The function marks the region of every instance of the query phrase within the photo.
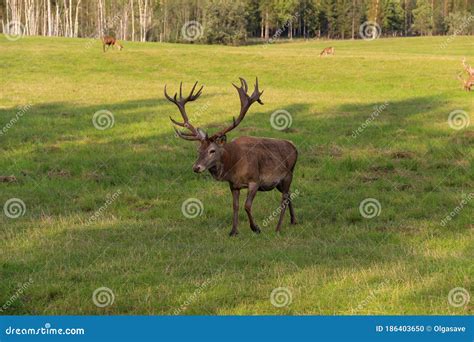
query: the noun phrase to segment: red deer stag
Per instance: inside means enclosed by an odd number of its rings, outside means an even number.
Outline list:
[[[106,50],[106,45],[108,50],[109,47],[110,49],[110,46],[114,46],[118,48],[119,50],[119,51],[123,49],[123,47],[114,37],[110,36],[105,36],[102,38],[103,48],[104,53]]]
[[[334,47],[326,47],[328,48],[324,48],[320,54],[320,57],[328,55],[334,55],[335,51]]]
[[[195,128],[190,122],[184,106],[188,102],[195,101],[201,94],[203,86],[196,92],[197,81],[194,85],[188,97],[182,98],[182,82],[179,91],[179,99],[177,93],[172,97],[168,96],[165,85],[164,93],[167,99],[177,106],[184,122],[179,122],[170,117],[172,123],[180,127],[186,128],[189,132],[184,132],[175,128],[177,135],[186,140],[199,142],[198,157],[193,166],[193,171],[200,174],[207,169],[215,180],[228,182],[233,196],[233,221],[230,236],[238,235],[238,215],[240,190],[247,188],[248,192],[245,204],[245,208],[252,231],[260,234],[260,228],[256,223],[252,214],[252,203],[258,191],[268,191],[276,188],[282,193],[280,217],[275,230],[280,231],[286,208],[288,205],[292,224],[296,224],[296,219],[290,195],[290,187],[297,158],[297,149],[292,142],[285,140],[244,136],[235,139],[227,143],[226,134],[239,125],[254,102],[264,105],[259,97],[264,93],[259,91],[257,79],[253,93],[249,97],[247,82],[241,78],[241,86],[232,85],[237,89],[241,105],[240,113],[230,126],[210,136],[199,128]]]

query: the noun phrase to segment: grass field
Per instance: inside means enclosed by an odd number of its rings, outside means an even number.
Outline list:
[[[15,197],[26,205],[19,218],[9,218],[2,209],[0,217],[0,314],[414,314],[473,314],[473,300],[457,307],[449,304],[448,292],[459,287],[474,295],[473,154],[474,133],[471,125],[458,130],[449,127],[448,115],[455,110],[473,121],[474,94],[463,91],[457,77],[463,55],[474,66],[474,37],[457,37],[442,49],[445,38],[380,39],[373,41],[313,41],[237,47],[143,43],[125,43],[125,50],[102,53],[100,42],[80,39],[23,38],[13,43],[0,36],[0,130],[0,176],[15,176],[17,181],[0,183],[0,206]],[[263,229],[260,235],[251,233],[244,210],[240,210],[240,236],[230,239],[232,198],[227,184],[215,182],[209,174],[196,175],[191,168],[196,156],[195,144],[175,138],[167,115],[180,118],[176,108],[162,97],[165,83],[174,91],[182,79],[188,89],[196,79],[205,85],[203,96],[187,108],[193,122],[210,131],[229,123],[239,109],[238,96],[230,84],[242,76],[250,82],[258,75],[265,105],[253,107],[239,128],[230,133],[229,138],[245,135],[290,139],[300,150],[292,188],[299,193],[294,202],[299,224],[291,227],[287,216],[281,234],[275,234],[276,219],[264,228],[261,223],[279,207],[279,192],[257,193],[253,213]],[[273,128],[269,119],[277,109],[290,112],[292,126],[282,132]],[[202,201],[203,214],[191,219],[182,214],[182,203],[192,197]],[[114,126],[100,131],[92,123],[94,112],[108,110],[114,117]],[[375,218],[363,218],[358,206],[366,198],[377,199],[381,209]],[[93,292],[102,286],[111,289],[115,300],[103,308],[94,304]],[[292,296],[278,308],[270,299],[273,289],[285,288],[281,297]],[[318,59],[321,48],[333,45],[337,55]],[[453,219],[444,224],[442,220],[453,211]]]

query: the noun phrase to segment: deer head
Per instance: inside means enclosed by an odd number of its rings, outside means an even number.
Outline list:
[[[226,134],[238,126],[245,116],[252,104],[256,102],[263,105],[260,96],[264,93],[259,91],[257,78],[253,93],[249,96],[247,92],[248,88],[247,82],[242,78],[240,78],[241,86],[239,87],[234,84],[233,85],[237,90],[240,99],[241,105],[240,113],[236,120],[235,116],[231,125],[210,136],[206,132],[199,128],[195,128],[189,121],[185,108],[186,103],[194,101],[201,95],[203,86],[195,93],[197,82],[194,85],[190,93],[187,97],[183,97],[182,92],[182,82],[180,83],[179,98],[177,93],[172,97],[168,95],[165,86],[164,93],[166,98],[177,106],[182,116],[183,122],[179,122],[170,117],[172,123],[182,128],[186,128],[188,132],[181,131],[175,128],[175,132],[180,138],[190,141],[196,141],[199,143],[198,152],[198,158],[193,166],[193,172],[200,173],[206,170],[212,170],[216,168],[220,162],[227,139]]]

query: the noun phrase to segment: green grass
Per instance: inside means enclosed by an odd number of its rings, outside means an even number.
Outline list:
[[[439,48],[446,38],[381,39],[373,41],[314,41],[246,47],[127,43],[124,50],[102,53],[100,43],[79,39],[24,38],[12,43],[0,35],[0,129],[18,114],[18,106],[31,104],[31,108],[0,138],[0,176],[15,175],[17,182],[0,184],[0,206],[11,198],[19,198],[27,205],[25,215],[15,220],[0,214],[0,307],[15,295],[15,299],[0,314],[174,314],[247,314],[473,314],[473,302],[456,308],[448,303],[448,292],[459,286],[474,295],[473,201],[469,201],[454,219],[444,226],[440,223],[473,189],[473,125],[457,131],[448,127],[448,113],[464,109],[474,121],[473,93],[463,92],[457,79],[463,55],[474,65],[473,37],[457,37],[445,48]],[[229,185],[213,181],[209,175],[195,175],[191,168],[197,154],[194,144],[175,138],[167,115],[179,116],[175,107],[162,98],[164,83],[174,91],[182,79],[188,88],[196,79],[206,85],[203,96],[188,108],[192,120],[210,131],[229,123],[240,107],[232,85],[241,76],[251,80],[258,75],[265,105],[253,107],[239,128],[229,135],[230,140],[242,134],[290,139],[298,146],[299,156],[292,188],[300,192],[294,203],[299,224],[291,227],[287,216],[280,236],[276,234],[274,220],[258,236],[251,233],[244,210],[240,213],[239,237],[229,238],[232,210]],[[257,193],[253,213],[260,224],[279,206],[279,192]],[[286,132],[272,129],[269,116],[279,108],[289,111],[294,122]],[[105,285],[115,293],[115,303],[102,309],[93,304],[92,291]],[[96,110],[111,110],[116,124],[103,132],[94,128],[91,120]],[[190,220],[182,215],[181,205],[187,198],[199,198],[205,208],[202,215]],[[292,295],[292,304],[278,309],[270,303],[270,293],[277,287],[287,287]],[[366,198],[376,198],[381,204],[380,216],[367,220],[359,212],[359,203]],[[375,106],[388,102],[387,106],[356,139],[351,135],[372,113]],[[118,198],[105,208],[97,221],[85,224],[119,190]],[[335,45],[336,56],[318,59],[322,47]],[[18,289],[31,278],[32,283],[21,294]]]

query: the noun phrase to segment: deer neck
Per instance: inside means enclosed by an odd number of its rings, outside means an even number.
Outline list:
[[[209,171],[213,177],[215,179],[219,181],[225,181],[229,180],[229,175],[227,171],[231,169],[230,162],[231,162],[230,153],[224,148],[222,151],[221,157],[213,168],[209,169]]]

